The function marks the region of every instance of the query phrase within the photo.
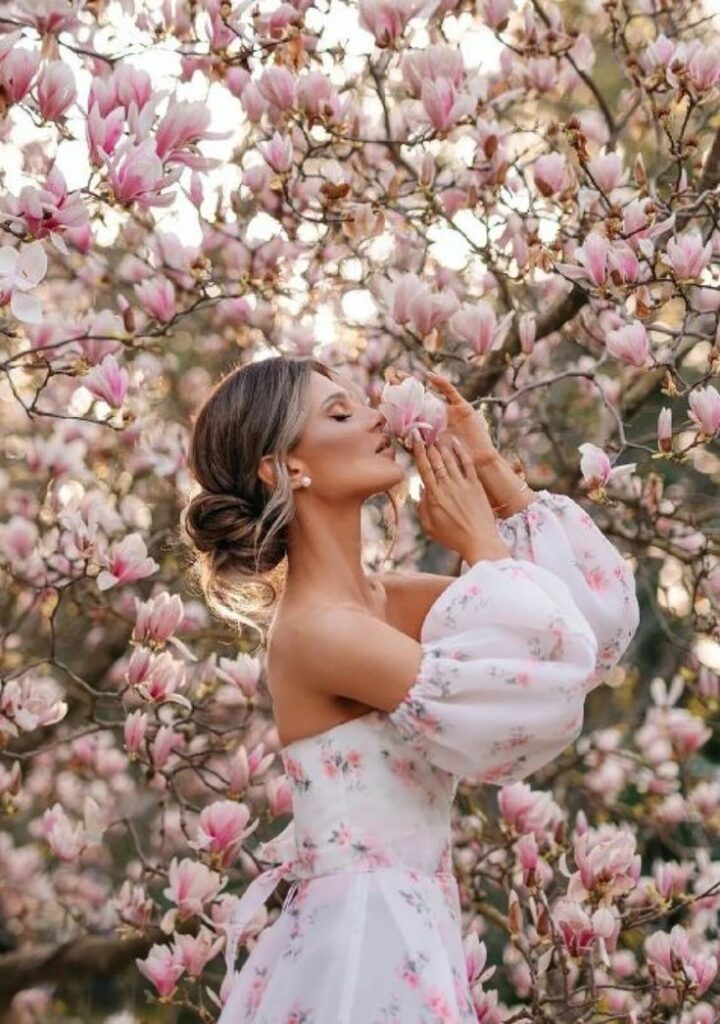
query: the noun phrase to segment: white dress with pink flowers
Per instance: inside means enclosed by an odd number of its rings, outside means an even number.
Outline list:
[[[275,864],[252,881],[236,905],[226,947],[228,967],[232,973],[238,944],[263,924],[259,911],[282,877],[293,881],[279,917],[263,931],[239,971],[233,974],[219,1024],[469,1024],[477,1022],[465,965],[458,889],[452,870],[450,811],[460,778],[499,785],[520,779],[552,761],[580,734],[586,693],[601,681],[625,651],[638,625],[638,608],[631,568],[580,507],[568,498],[542,490],[526,509],[498,524],[513,557],[477,562],[449,585],[431,607],[421,628],[422,657],[418,676],[402,702],[392,712],[374,711],[284,747],[281,756],[293,793],[293,821],[278,838],[259,847],[262,859]]]

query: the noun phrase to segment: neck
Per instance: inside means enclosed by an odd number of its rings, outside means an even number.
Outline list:
[[[290,528],[288,551],[288,569],[284,591],[303,601],[321,595],[337,600],[355,602],[369,607],[372,599],[372,588],[362,565],[361,505],[354,503],[339,507],[335,506],[323,510],[313,507],[298,512]]]

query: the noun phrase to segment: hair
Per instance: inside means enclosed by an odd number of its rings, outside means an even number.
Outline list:
[[[212,611],[242,631],[243,622],[264,635],[259,620],[267,621],[285,576],[289,525],[295,515],[294,497],[284,457],[298,444],[309,414],[311,377],[313,370],[333,380],[339,380],[331,368],[311,357],[277,356],[230,368],[211,390],[194,418],[188,453],[188,467],[199,488],[180,513],[182,539],[191,551],[190,575],[195,577]],[[277,486],[273,488],[257,476],[262,457],[272,454]],[[393,495],[386,491],[391,500],[397,527],[397,507]]]

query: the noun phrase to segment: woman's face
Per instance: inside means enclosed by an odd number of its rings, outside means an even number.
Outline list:
[[[405,472],[396,459],[395,447],[391,445],[378,453],[378,445],[388,439],[385,418],[358,389],[354,382],[341,377],[342,384],[313,371],[311,378],[309,414],[300,441],[290,454],[290,465],[302,461],[302,473],[311,477],[310,491],[322,497],[347,496],[365,498],[395,485],[404,478]]]

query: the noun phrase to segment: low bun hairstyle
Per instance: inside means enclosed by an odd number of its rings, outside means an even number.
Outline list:
[[[238,627],[243,622],[258,630],[257,618],[266,619],[269,607],[275,603],[282,578],[281,564],[287,553],[288,527],[294,515],[293,492],[284,459],[299,441],[308,416],[311,375],[313,370],[331,379],[338,379],[328,366],[310,357],[277,356],[232,368],[212,389],[197,413],[192,429],[188,455],[189,469],[199,487],[180,514],[181,531],[192,556],[191,574],[197,579],[210,609]],[[271,489],[256,475],[263,455],[274,455],[277,488]]]

